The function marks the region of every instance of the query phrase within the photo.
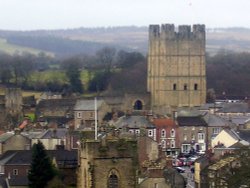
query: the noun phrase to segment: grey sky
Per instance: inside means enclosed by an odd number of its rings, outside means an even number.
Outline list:
[[[22,30],[45,29],[65,29],[67,28],[113,26],[131,26],[131,25],[146,26],[152,24],[173,23],[177,25],[182,24],[193,24],[200,23],[205,24],[209,27],[231,27],[235,26],[250,27],[250,0],[0,0],[0,29]]]

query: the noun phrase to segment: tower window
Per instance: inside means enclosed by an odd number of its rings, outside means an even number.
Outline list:
[[[118,178],[115,174],[111,174],[109,177],[108,182],[108,188],[118,188]]]
[[[176,90],[177,88],[176,84],[173,84],[173,90]]]
[[[194,86],[194,90],[198,90],[198,84],[195,83]]]
[[[184,90],[187,90],[187,84],[184,84]]]

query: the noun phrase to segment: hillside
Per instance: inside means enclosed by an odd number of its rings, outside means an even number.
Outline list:
[[[24,45],[23,44],[21,45],[12,44],[6,41],[8,40],[1,38],[0,39],[0,52],[4,52],[10,54],[19,53],[28,52],[35,55],[39,54],[42,51],[46,54],[53,57],[54,55],[54,53],[41,50],[42,49],[36,49],[27,47]]]
[[[146,55],[148,44],[148,27],[143,27],[129,26],[127,27],[92,28],[83,28],[60,30],[47,30],[25,31],[8,31],[0,30],[0,36],[5,45],[16,46],[15,50],[18,50],[22,48],[28,48],[27,50],[33,49],[37,51],[43,50],[54,54],[59,57],[63,57],[78,54],[94,54],[97,50],[106,46],[113,46],[118,49],[123,49],[133,51],[139,51]],[[244,28],[217,28],[213,29],[207,28],[207,53],[214,54],[222,49],[240,52],[245,51],[250,52],[250,29]],[[0,50],[9,52],[8,46],[0,48]]]

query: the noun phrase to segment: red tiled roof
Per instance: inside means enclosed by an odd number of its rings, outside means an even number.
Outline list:
[[[158,127],[167,126],[176,126],[176,124],[174,120],[172,119],[165,118],[163,119],[155,119],[153,120],[153,124]]]
[[[28,120],[24,120],[21,124],[22,125],[19,125],[20,130],[21,129],[24,129],[28,123]]]

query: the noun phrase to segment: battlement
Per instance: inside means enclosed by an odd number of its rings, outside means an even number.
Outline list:
[[[160,28],[160,25],[150,25],[149,28],[149,39],[155,39],[157,38],[162,39],[166,39],[179,40],[186,39],[190,40],[195,39],[201,39],[201,40],[205,39],[205,25],[201,24],[199,24],[193,25],[192,30],[190,25],[181,25],[177,27],[179,28],[175,28],[174,24],[162,24]]]

